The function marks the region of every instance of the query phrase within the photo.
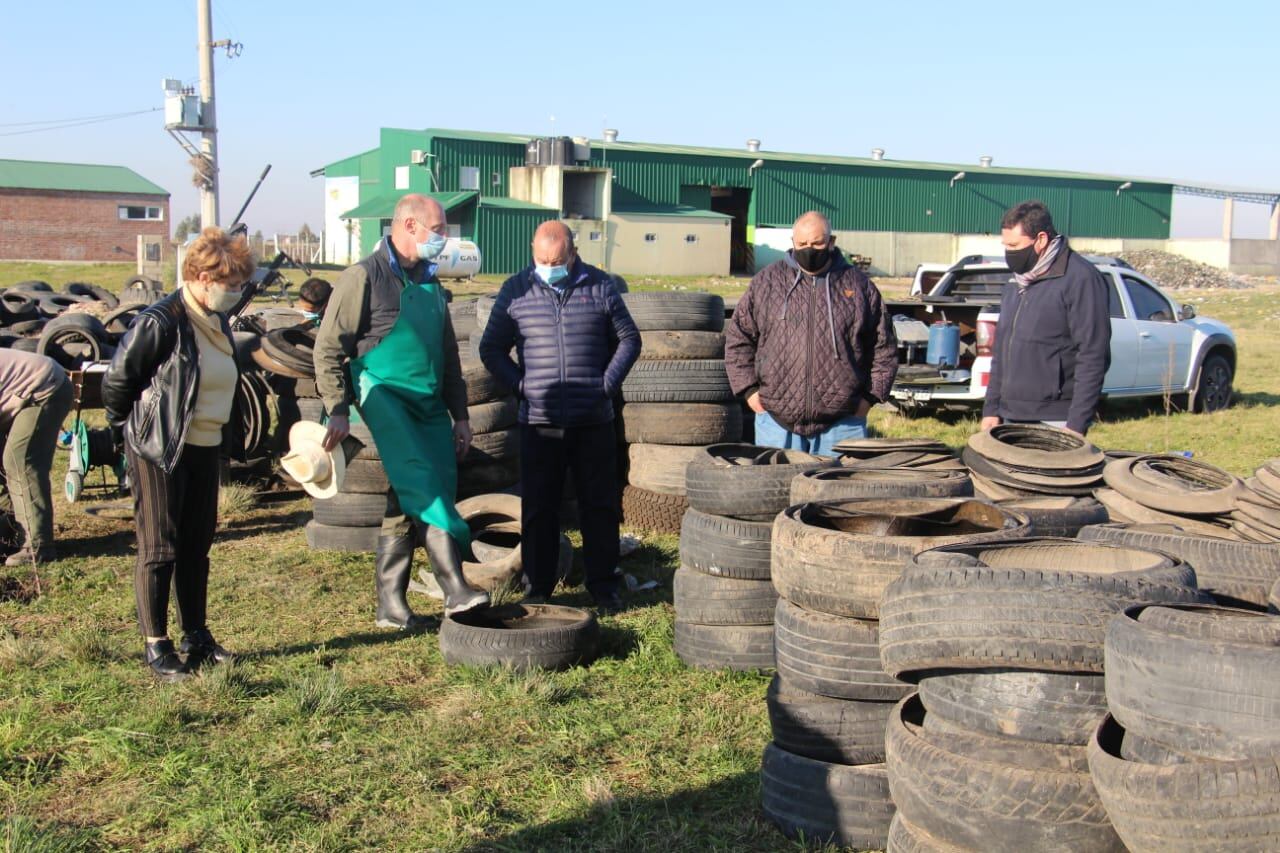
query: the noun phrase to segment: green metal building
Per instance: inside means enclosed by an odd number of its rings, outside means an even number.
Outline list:
[[[749,272],[763,253],[766,232],[789,228],[798,215],[813,208],[827,214],[835,231],[922,235],[978,235],[998,233],[1000,216],[1010,205],[1034,197],[1049,205],[1059,229],[1073,238],[1168,239],[1174,185],[1114,176],[976,165],[945,164],[776,152],[610,141],[578,140],[569,170],[593,170],[607,175],[609,201],[599,220],[618,214],[699,214],[731,220],[730,257],[722,260],[736,272]],[[528,263],[528,239],[539,222],[566,215],[562,207],[512,199],[512,171],[526,166],[526,151],[536,136],[432,129],[414,130],[383,128],[378,147],[318,169],[326,180],[326,227],[339,245],[346,236],[343,223],[352,222],[351,254],[366,254],[381,235],[397,199],[407,192],[434,193],[444,203],[459,236],[475,240],[482,247],[485,273],[510,273]],[[605,228],[605,241],[627,237]]]

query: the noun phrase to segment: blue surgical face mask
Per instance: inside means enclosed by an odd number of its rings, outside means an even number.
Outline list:
[[[417,250],[420,259],[429,261],[435,259],[444,250],[447,240],[445,236],[435,232],[431,232],[427,242],[417,243]]]
[[[568,269],[566,265],[545,265],[535,264],[535,269],[539,277],[549,285],[553,286],[568,277]]]

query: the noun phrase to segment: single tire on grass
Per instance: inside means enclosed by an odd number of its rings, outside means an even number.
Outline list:
[[[595,615],[589,611],[565,606],[512,604],[500,607],[479,609],[447,617],[441,627],[439,641],[441,655],[447,664],[458,665],[509,667],[518,671],[565,669],[592,661],[598,652],[599,626]]]

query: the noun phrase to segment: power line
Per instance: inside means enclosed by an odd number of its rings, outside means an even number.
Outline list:
[[[154,107],[149,109],[127,112],[75,118],[52,120],[21,122],[5,124],[0,124],[0,127],[23,127],[28,129],[0,133],[0,137],[5,137],[78,127],[161,111],[164,107]],[[32,127],[32,125],[47,125],[39,127]]]

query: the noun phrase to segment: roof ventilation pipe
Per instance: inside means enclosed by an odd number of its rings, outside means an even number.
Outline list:
[[[980,166],[984,168],[988,168],[992,165],[993,157],[989,155],[984,155],[979,158]]]
[[[755,138],[746,140],[746,147],[749,152],[760,152],[761,141]]]
[[[879,161],[884,159],[885,150],[882,148],[873,148],[871,151],[871,158],[874,160]]]
[[[616,143],[618,136],[618,130],[610,128],[603,131],[603,138],[606,143]]]

